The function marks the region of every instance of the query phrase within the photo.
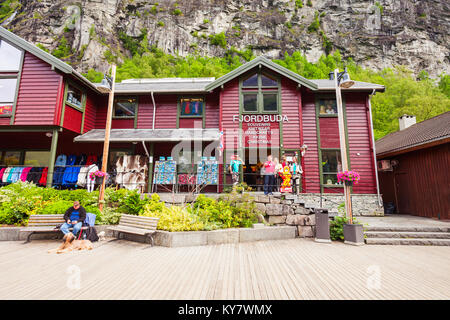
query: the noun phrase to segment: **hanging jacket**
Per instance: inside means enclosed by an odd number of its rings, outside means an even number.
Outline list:
[[[67,162],[67,156],[64,154],[59,154],[55,162],[55,166],[65,166]]]
[[[6,183],[10,173],[12,169],[12,167],[7,167],[4,172],[2,178],[2,182],[5,183]]]
[[[44,167],[42,171],[42,173],[38,182],[41,185],[46,186],[47,182],[48,168],[49,167]]]
[[[92,154],[88,156],[86,161],[86,165],[90,165],[96,163],[97,161],[97,156]]]
[[[78,176],[77,183],[76,181],[77,186],[84,187],[86,186],[87,180],[87,176],[88,168],[90,167],[84,166],[86,167],[81,167]]]
[[[12,167],[12,168],[9,174],[6,182],[8,183],[12,183],[16,181],[17,181],[18,177],[17,175],[18,171],[18,167]]]
[[[20,180],[24,182],[27,181],[27,177],[29,173],[32,168],[33,167],[27,167],[23,168],[20,178]]]
[[[32,167],[28,174],[26,178],[26,181],[31,182],[29,183],[39,184],[39,181],[41,177],[44,167]]]
[[[6,169],[6,167],[4,167],[0,169],[0,181],[1,183],[2,179],[4,173]]]
[[[77,157],[76,164],[77,165],[85,165],[86,163],[87,158],[86,154],[81,154],[81,155]]]
[[[53,179],[53,186],[58,186],[62,184],[64,172],[66,168],[64,167],[56,167],[54,168]]]
[[[77,156],[73,154],[72,154],[70,155],[69,155],[68,159],[67,157],[66,165],[74,165],[76,164]]]

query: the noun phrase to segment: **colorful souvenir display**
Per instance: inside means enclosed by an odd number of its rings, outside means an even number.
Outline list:
[[[208,160],[208,157],[202,157],[202,161],[198,162],[197,169],[197,184],[211,184],[213,185],[218,184],[218,163],[215,157],[210,157]]]
[[[160,160],[155,162],[155,173],[154,184],[175,184],[176,170],[176,161],[174,161],[172,157],[167,157],[167,160],[165,160],[165,157],[160,157]]]

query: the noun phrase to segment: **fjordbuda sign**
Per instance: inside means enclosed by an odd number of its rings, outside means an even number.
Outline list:
[[[280,122],[289,122],[287,115],[243,115],[239,116],[234,114],[233,118],[233,122],[241,122],[244,140],[244,146],[247,147],[258,148],[264,147],[279,146]]]

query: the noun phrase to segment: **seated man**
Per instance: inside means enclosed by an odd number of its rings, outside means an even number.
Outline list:
[[[73,206],[68,209],[65,213],[64,216],[64,220],[67,222],[62,225],[60,229],[64,234],[65,235],[69,233],[69,228],[73,227],[73,232],[72,232],[75,237],[78,233],[81,230],[83,221],[86,219],[86,210],[80,205],[79,201],[74,201]]]

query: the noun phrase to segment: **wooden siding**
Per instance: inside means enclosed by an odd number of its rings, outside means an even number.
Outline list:
[[[81,124],[83,116],[83,114],[81,111],[74,108],[68,105],[65,106],[63,125],[64,128],[73,131],[77,133],[80,133],[81,129]]]
[[[88,91],[86,99],[85,112],[84,124],[83,133],[87,132],[95,128],[96,127],[95,123],[97,114],[97,110],[99,106],[100,98],[92,92]]]
[[[177,116],[177,95],[155,95],[156,112],[155,121],[155,129],[172,128],[176,128]]]
[[[308,147],[304,159],[304,164],[303,169],[304,173],[303,186],[303,192],[312,193],[316,193],[320,192],[319,160],[318,157],[318,144],[316,128],[316,109],[314,95],[306,90],[303,90],[302,100],[303,104],[302,114],[303,136],[304,142]]]
[[[180,118],[179,121],[179,128],[202,128],[202,122],[203,122],[202,118]]]
[[[9,125],[11,120],[10,117],[0,117],[0,125]]]
[[[339,135],[339,131],[338,118],[337,117],[331,118],[333,117],[324,117],[320,118],[319,117],[320,139],[321,148],[335,148],[339,149],[340,147]]]
[[[137,128],[140,129],[152,129],[153,121],[153,110],[154,108],[152,100],[151,95],[148,95],[144,96],[139,96],[139,100],[138,98],[139,103],[137,121]],[[154,96],[156,101],[157,96]]]
[[[31,54],[26,51],[25,55],[20,83],[14,122],[15,125],[49,125],[58,124],[55,121],[55,116],[58,105],[59,89],[62,82],[62,76],[52,69],[50,65]]]
[[[205,120],[205,128],[219,128],[219,117],[220,119],[219,112],[220,114],[219,105],[219,92],[220,91],[216,90],[212,93],[207,95],[206,98]]]
[[[288,116],[289,121],[282,124],[283,138],[283,148],[288,149],[299,149],[301,144],[300,143],[300,128],[299,101],[299,97],[297,89],[297,84],[293,81],[289,79],[282,77],[281,82],[281,106],[282,114]]]
[[[367,98],[367,94],[362,94],[354,93],[345,95],[345,100],[347,120],[349,153],[350,155],[350,163],[351,169],[357,171],[361,176],[361,181],[353,187],[353,192],[361,194],[372,194],[376,193],[376,185],[375,170],[373,156],[373,151],[371,147],[371,139],[368,112],[367,114],[368,107],[366,103]]]
[[[389,158],[389,160],[397,159],[399,163],[393,172],[380,173],[380,187],[384,202],[394,202],[399,213],[404,214],[410,214],[425,217],[430,217],[437,218],[439,213],[441,219],[450,219],[450,143],[415,151]]]
[[[222,129],[224,132],[224,145],[225,149],[236,149],[238,146],[239,126],[239,122],[233,122],[233,115],[239,115],[239,83],[238,79],[234,79],[225,85],[224,88],[222,100]]]

